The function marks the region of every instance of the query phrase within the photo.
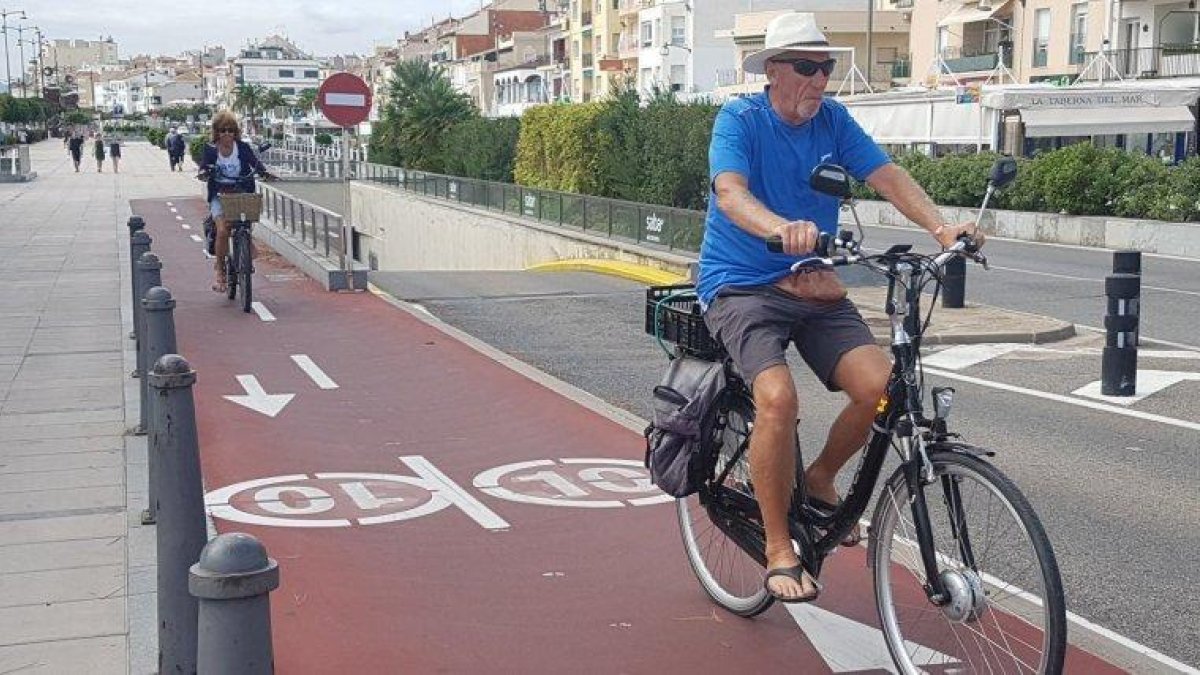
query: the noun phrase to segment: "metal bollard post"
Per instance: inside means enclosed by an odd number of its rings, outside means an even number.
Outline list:
[[[150,374],[150,381],[156,400],[152,407],[150,451],[157,463],[156,479],[157,545],[157,607],[158,615],[159,673],[196,673],[197,601],[188,591],[188,571],[205,546],[207,538],[192,387],[197,378],[186,359],[176,354],[167,354],[156,362]]]
[[[161,261],[155,253],[147,251],[141,254],[136,266],[135,287],[138,292],[138,299],[134,311],[135,330],[139,338],[137,342],[137,372],[141,374],[140,389],[140,410],[139,423],[134,431],[135,435],[144,435],[148,427],[148,418],[147,414],[149,393],[147,379],[144,375],[155,361],[148,358],[145,307],[143,300],[148,289],[161,285]]]
[[[278,562],[268,557],[264,546],[253,536],[242,533],[220,534],[205,546],[197,563],[190,568],[189,589],[199,601],[198,666],[200,675],[236,674],[241,675],[266,675],[274,672],[269,600],[269,593],[280,585]]]
[[[130,251],[131,279],[131,283],[136,271],[136,263],[138,256],[134,254],[133,247],[133,234],[144,229],[145,225],[144,219],[140,216],[134,215],[129,218],[127,222],[127,227],[129,228],[131,252]],[[136,339],[136,329],[130,332],[129,339]]]
[[[138,273],[137,264],[142,254],[150,250],[152,239],[144,230],[138,229],[131,233],[130,251],[131,277],[131,301],[133,316],[133,339],[138,339],[138,322],[139,302],[142,296],[141,291],[138,287]],[[132,377],[139,377],[141,372],[135,371]]]
[[[142,302],[146,337],[144,350],[146,363],[156,363],[163,355],[175,353],[177,348],[173,311],[176,304],[169,290],[158,284],[148,290]],[[148,505],[141,515],[142,525],[156,524],[157,478],[158,461],[154,453],[148,453]],[[153,405],[156,399],[145,391],[142,398],[142,416],[144,426],[153,418]],[[142,382],[146,383],[149,378],[143,378]]]
[[[960,256],[956,256],[946,263],[944,270],[944,280],[942,302],[942,308],[965,308],[965,302],[966,260]]]
[[[1102,351],[1102,370],[1101,393],[1110,396],[1133,396],[1136,391],[1138,333],[1140,309],[1140,274],[1118,273],[1107,276],[1105,282],[1108,311],[1104,321],[1106,330],[1106,344]]]

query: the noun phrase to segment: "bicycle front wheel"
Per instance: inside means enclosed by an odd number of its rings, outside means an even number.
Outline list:
[[[772,599],[764,589],[764,568],[713,522],[704,501],[714,490],[727,490],[753,500],[753,489],[751,484],[748,446],[754,419],[753,403],[743,396],[729,396],[722,399],[713,433],[716,440],[711,446],[714,468],[708,480],[727,474],[722,484],[711,483],[698,493],[677,500],[677,512],[682,536],[689,563],[707,595],[720,606],[737,615],[751,617],[765,611],[772,603]]]
[[[240,277],[240,289],[243,311],[247,313],[252,312],[252,275],[253,277],[251,242],[248,232],[241,237],[238,253],[238,269]]]
[[[926,571],[919,548],[907,483],[899,471],[889,480],[877,504],[871,532],[872,563],[878,612],[887,646],[901,673],[918,674],[935,665],[961,672],[1000,673],[1061,673],[1066,643],[1066,616],[1061,580],[1052,547],[1033,509],[1014,484],[996,468],[976,457],[948,451],[932,454],[934,481],[923,487],[936,554],[937,570],[950,599],[945,605],[936,605],[926,596]]]

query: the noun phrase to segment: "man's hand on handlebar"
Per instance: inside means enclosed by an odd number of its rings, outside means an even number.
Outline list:
[[[782,244],[782,252],[794,256],[812,252],[816,247],[820,231],[813,222],[802,220],[798,220],[785,223],[776,227],[773,234]]]
[[[953,225],[949,224],[942,225],[933,233],[934,237],[943,248],[950,248],[965,234],[972,239],[975,249],[982,248],[986,238],[983,232],[977,229],[972,221]]]

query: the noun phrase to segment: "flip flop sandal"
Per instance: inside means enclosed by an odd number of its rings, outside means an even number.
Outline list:
[[[767,592],[774,600],[784,603],[802,603],[816,601],[824,587],[804,569],[803,565],[799,564],[793,567],[781,568],[776,568],[768,571],[764,579],[764,587]],[[782,595],[773,590],[769,584],[770,578],[781,576],[791,579],[799,584],[803,585],[803,579],[807,578],[815,589],[811,594],[798,596],[788,596]]]
[[[820,512],[827,517],[831,517],[836,509],[840,508],[842,501],[840,498],[837,503],[833,504],[818,498],[810,496],[806,496],[807,505]],[[849,533],[844,537],[840,544],[846,547],[853,547],[859,545],[863,538],[861,532],[861,525],[856,523]]]

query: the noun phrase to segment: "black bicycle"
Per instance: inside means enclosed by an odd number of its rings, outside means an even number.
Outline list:
[[[873,256],[863,253],[861,224],[857,241],[849,230],[821,240],[819,256],[796,264],[836,266],[859,264],[882,274],[888,280],[886,311],[891,321],[893,367],[854,480],[839,508],[831,512],[806,503],[802,457],[798,457],[796,485],[789,514],[790,533],[802,564],[818,579],[825,559],[836,550],[867,509],[890,450],[899,457],[899,466],[883,484],[868,528],[867,560],[873,572],[877,611],[887,646],[898,669],[907,674],[947,671],[1061,673],[1065,654],[1067,629],[1062,584],[1052,546],[1030,503],[1008,478],[986,460],[995,453],[968,443],[947,428],[955,390],[948,387],[932,388],[933,417],[926,415],[923,372],[920,361],[921,337],[930,319],[919,314],[923,292],[931,285],[935,303],[947,261],[962,255],[986,266],[986,260],[966,238],[935,257],[916,253],[901,244]],[[756,413],[751,392],[719,343],[709,336],[695,301],[676,286],[648,290],[647,330],[676,344],[677,353],[723,361],[728,383],[704,428],[710,430],[702,455],[704,483],[697,493],[677,501],[677,512],[688,561],[706,593],[726,610],[749,618],[766,610],[774,601],[764,588],[765,535],[750,473],[749,443]],[[816,190],[839,197],[854,215],[850,179],[842,167],[821,164],[809,182]],[[981,213],[993,192],[1015,178],[1015,161],[1003,157],[993,167]]]
[[[261,216],[263,198],[260,193],[248,191],[248,186],[256,173],[252,172],[238,177],[229,187],[233,192],[217,192],[223,214],[230,227],[230,246],[223,263],[227,288],[227,297],[232,300],[240,294],[242,308],[245,313],[252,312],[253,292],[253,251],[252,226]],[[214,255],[215,224],[210,214],[204,221],[206,247],[210,255]],[[212,181],[211,174],[202,173],[197,176],[200,180]],[[274,175],[263,172],[262,177],[266,180],[274,180]]]

